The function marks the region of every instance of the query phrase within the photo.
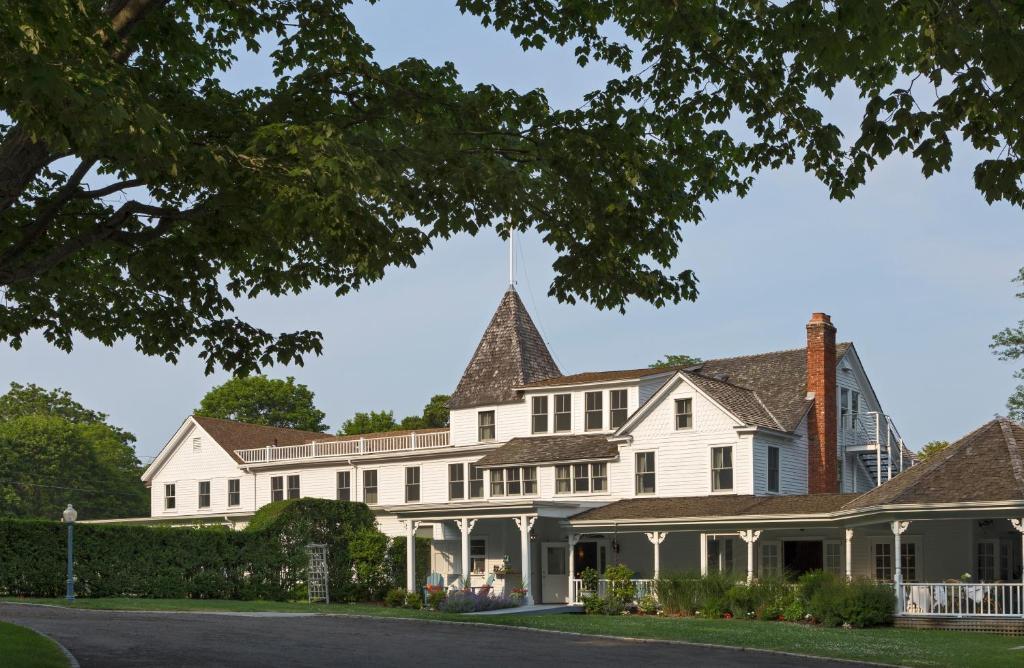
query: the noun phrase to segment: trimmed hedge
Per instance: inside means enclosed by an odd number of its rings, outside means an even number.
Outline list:
[[[182,528],[147,526],[77,524],[75,528],[75,559],[76,595],[83,597],[111,597],[257,599],[286,600],[306,597],[304,575],[308,560],[304,546],[311,542],[327,543],[329,550],[329,578],[332,601],[378,598],[397,581],[404,583],[404,539],[390,541],[376,530],[373,516],[365,504],[315,499],[299,499],[270,504],[259,511],[246,531],[235,531],[222,527]],[[0,596],[56,597],[64,594],[66,573],[66,528],[62,523],[49,521],[0,519]],[[417,551],[429,560],[429,541]]]

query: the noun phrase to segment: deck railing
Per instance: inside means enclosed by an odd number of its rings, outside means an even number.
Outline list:
[[[640,600],[646,596],[655,594],[655,581],[652,579],[633,579],[631,581],[635,588],[635,596],[636,600]],[[583,594],[592,593],[584,590],[582,580],[576,577],[572,582],[571,603],[581,603]],[[597,596],[603,597],[607,595],[608,589],[608,579],[599,579],[598,584]]]
[[[986,616],[1024,616],[1024,583],[971,583],[957,582],[955,583],[907,583],[902,585],[902,614],[912,615],[965,617]]]
[[[355,437],[288,446],[272,446],[235,451],[244,464],[264,464],[277,462],[325,459],[449,447],[450,441],[448,429],[437,431],[413,432],[396,435],[387,435],[372,437]]]

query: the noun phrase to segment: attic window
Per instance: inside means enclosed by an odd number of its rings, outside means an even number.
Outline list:
[[[478,412],[478,441],[482,442],[495,440],[495,411],[482,411]]]
[[[193,437],[192,442],[192,446],[193,452],[201,452],[201,446],[202,446],[200,437]]]

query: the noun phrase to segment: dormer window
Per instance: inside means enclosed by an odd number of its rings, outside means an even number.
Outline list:
[[[478,412],[478,440],[481,442],[495,440],[495,411],[482,411]]]
[[[693,426],[692,398],[675,399],[675,425],[677,430],[691,429]]]
[[[532,398],[532,433],[544,433],[548,432],[548,396],[538,396]]]
[[[572,412],[572,403],[571,394],[558,394],[554,396],[554,432],[564,432],[571,431],[572,427],[571,410]]]
[[[609,392],[610,402],[610,428],[616,429],[622,426],[625,422],[628,416],[627,401],[627,390],[623,389],[621,390],[613,390]]]
[[[599,391],[585,393],[585,430],[601,430],[603,427],[603,393]]]

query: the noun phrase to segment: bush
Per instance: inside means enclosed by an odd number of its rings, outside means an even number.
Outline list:
[[[657,599],[651,595],[647,595],[638,600],[638,609],[642,614],[649,615],[654,615],[658,613],[659,609],[659,605]]]
[[[580,577],[583,592],[597,593],[600,576],[599,572],[596,569],[588,567],[582,571]]]
[[[403,607],[413,609],[421,609],[423,606],[423,599],[420,593],[416,591],[411,592],[406,592],[405,597],[405,601]]]
[[[605,614],[618,614],[628,607],[632,605],[635,599],[635,586],[632,580],[634,573],[629,567],[622,564],[607,566],[605,573],[608,588],[605,597]]]
[[[588,593],[582,596],[582,601],[584,608],[584,613],[593,615],[604,614],[606,613],[607,608],[605,599],[595,593],[595,594]]]
[[[518,603],[504,594],[495,596],[482,592],[478,593],[468,590],[453,592],[439,605],[438,610],[451,613],[458,613],[477,612],[517,607]]]
[[[857,627],[877,626],[890,623],[895,605],[895,594],[889,585],[867,581],[848,582],[836,575],[822,572],[808,573],[800,579],[800,597],[810,615],[821,624],[828,626],[839,626],[845,624]]]
[[[401,588],[395,587],[388,591],[384,598],[385,606],[398,608],[399,607],[404,607],[407,591]]]
[[[439,610],[441,605],[447,597],[447,592],[443,589],[436,589],[438,590],[428,591],[427,598],[427,605],[430,609]]]
[[[678,574],[669,574],[661,577],[655,584],[658,598],[666,612],[674,614],[692,615],[701,610],[710,602],[715,602],[715,607],[722,608],[726,593],[736,582],[736,576],[729,573],[710,572],[706,575],[685,572]]]

